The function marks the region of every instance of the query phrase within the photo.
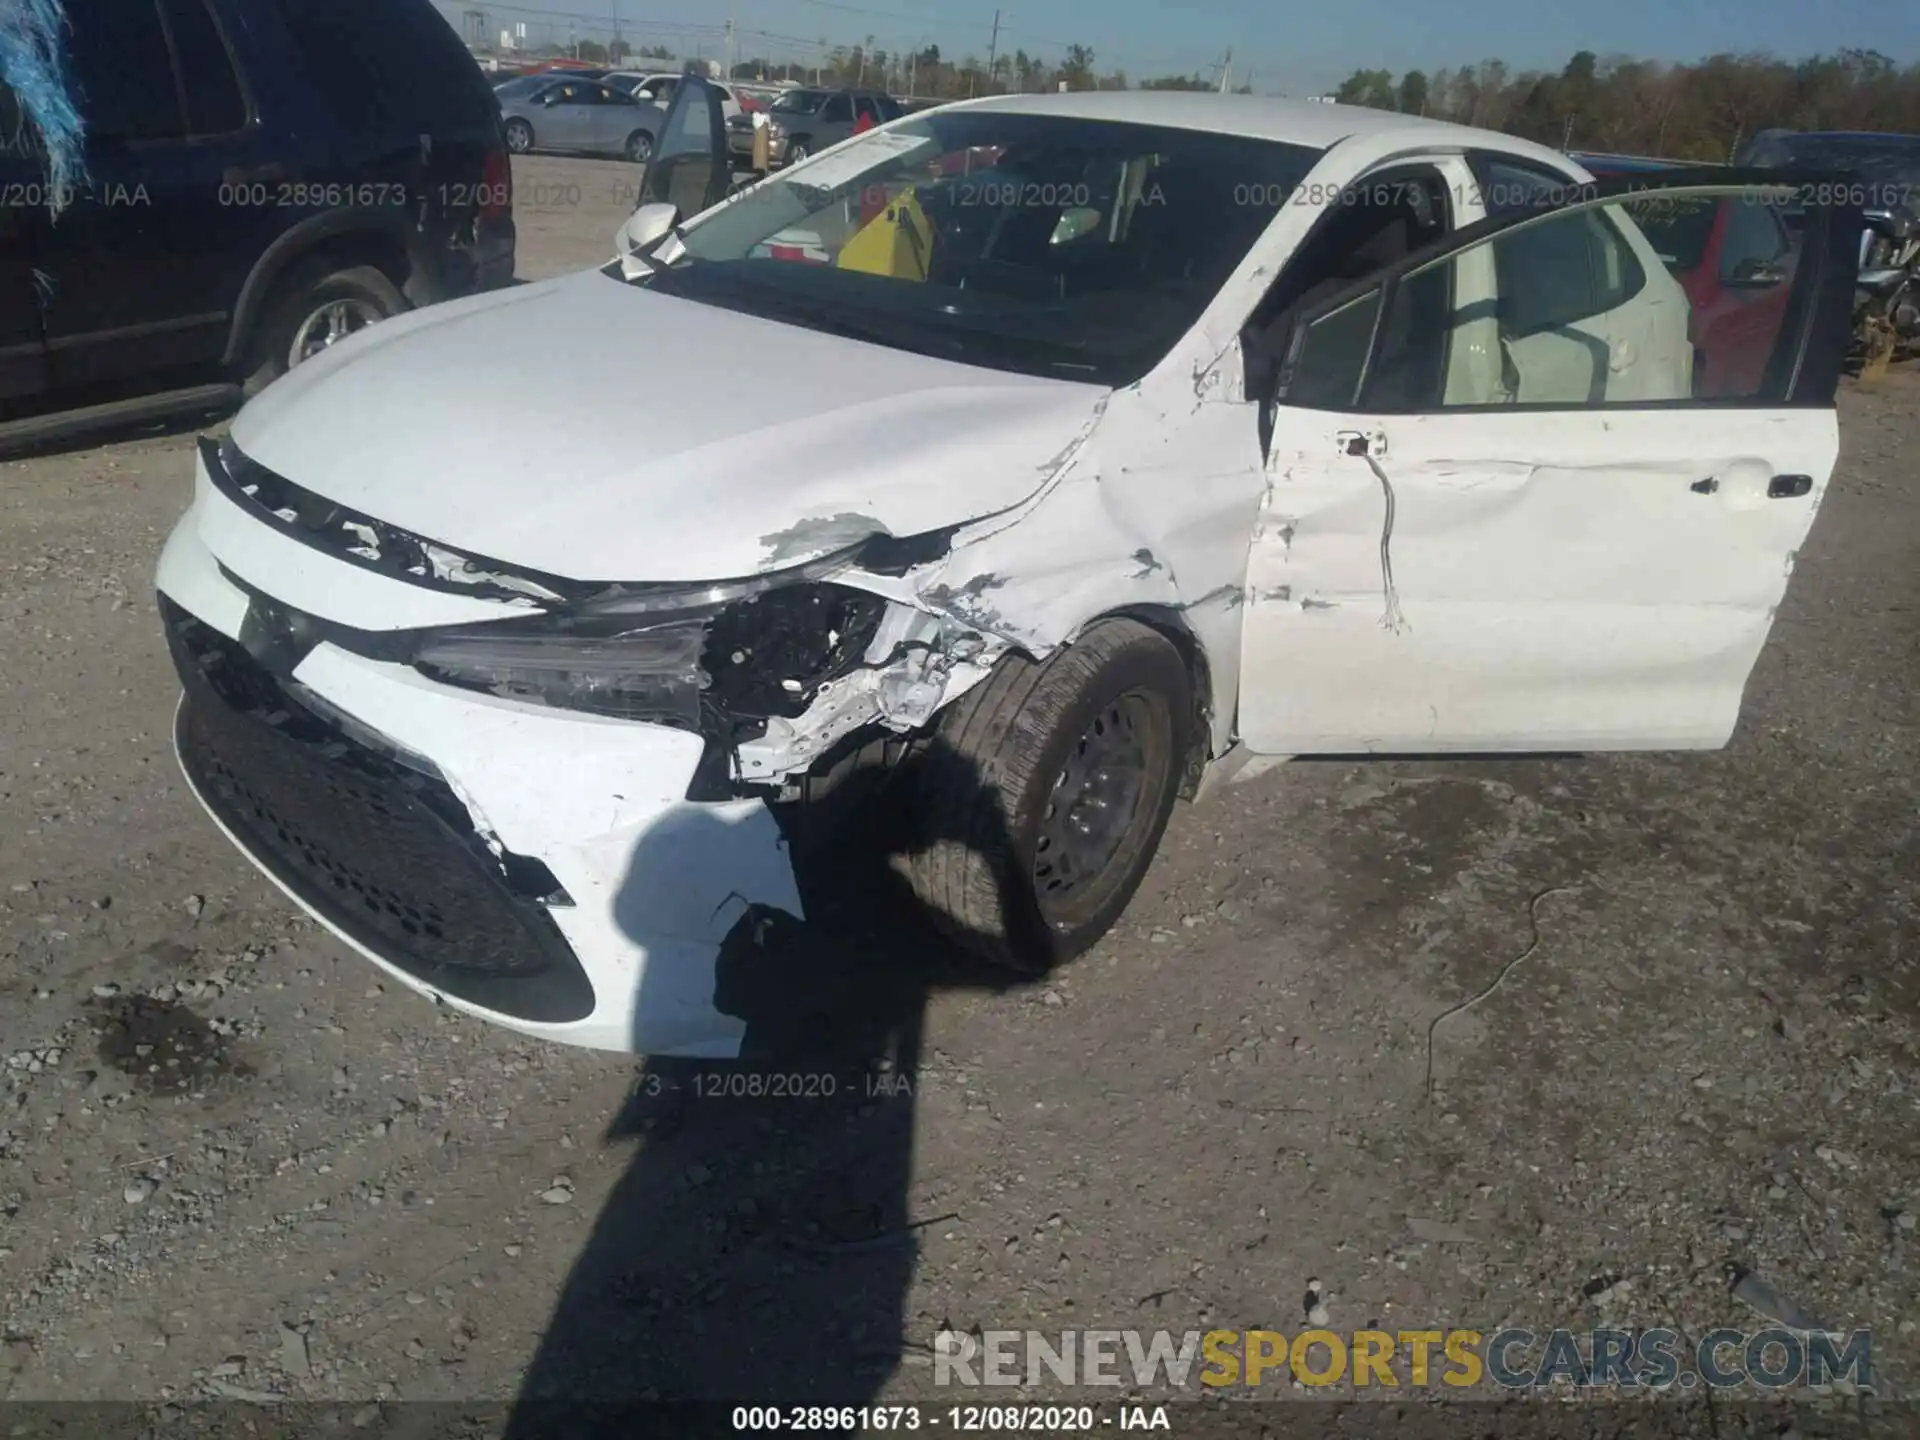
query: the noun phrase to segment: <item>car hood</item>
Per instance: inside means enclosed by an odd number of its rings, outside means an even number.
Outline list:
[[[646,582],[730,578],[810,560],[877,532],[908,537],[1009,509],[1036,492],[1098,416],[1103,388],[985,369],[924,357],[663,295],[594,271],[416,311],[361,333],[276,381],[236,417],[232,438],[245,455],[298,486],[429,539],[493,560],[578,580]]]

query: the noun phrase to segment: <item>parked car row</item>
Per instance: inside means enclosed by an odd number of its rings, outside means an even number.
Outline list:
[[[766,109],[770,164],[775,167],[803,162],[808,156],[844,140],[860,129],[893,121],[905,113],[900,102],[884,91],[867,89],[826,89],[797,87],[785,90]],[[754,117],[736,113],[727,117],[728,152],[735,167],[748,166],[752,160]]]
[[[513,78],[494,86],[509,149],[518,155],[543,150],[615,155],[636,163],[647,162],[666,118],[660,106],[606,80],[581,78],[571,74],[544,74]]]

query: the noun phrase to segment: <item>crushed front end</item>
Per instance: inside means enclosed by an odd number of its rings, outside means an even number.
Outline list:
[[[903,577],[945,543],[875,537],[805,565],[711,586],[591,584],[521,571],[450,549],[313,495],[210,441],[202,445],[193,504],[168,541],[158,572],[161,611],[184,691],[175,731],[180,764],[197,798],[238,847],[304,909],[399,980],[439,1000],[530,1034],[595,1048],[724,1058],[736,1054],[745,1025],[714,1007],[714,964],[723,940],[750,904],[802,914],[787,846],[773,808],[851,736],[912,733],[985,672],[1004,645],[910,602]]]

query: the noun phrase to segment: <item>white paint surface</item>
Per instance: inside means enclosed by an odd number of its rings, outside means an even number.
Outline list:
[[[404,528],[498,561],[578,578],[642,582],[721,579],[796,564],[880,528],[902,536],[959,523],[950,553],[902,576],[841,576],[895,602],[864,668],[824,689],[810,710],[739,751],[744,774],[777,782],[862,725],[910,729],[969,689],[1009,645],[1043,656],[1101,616],[1125,609],[1183,636],[1207,673],[1212,752],[1245,774],[1299,753],[1722,745],[1837,452],[1832,411],[1568,410],[1396,417],[1281,410],[1269,461],[1243,383],[1238,331],[1319,213],[1289,205],[1155,372],[1121,392],[973,369],[662,297],[593,273],[402,317],[308,363],[248,407],[234,427],[240,448],[294,482]],[[322,645],[297,676],[330,703],[442,767],[488,834],[546,863],[580,903],[555,916],[593,979],[600,1006],[577,1026],[512,1026],[573,1043],[699,1055],[733,1054],[741,1026],[712,1007],[716,947],[748,901],[799,912],[794,880],[770,814],[759,799],[700,805],[683,799],[701,748],[696,736],[477,696]],[[380,577],[278,536],[203,482],[161,561],[161,589],[224,633],[236,634],[246,605],[219,565],[302,610],[373,630],[504,616],[505,605]],[[974,103],[1222,129],[1333,146],[1307,183],[1326,188],[1412,157],[1434,162],[1464,199],[1462,145],[1495,147],[1584,180],[1565,157],[1509,138],[1338,107],[1215,97],[1071,95]],[[1658,286],[1632,327],[1635,346],[1673,345]],[[1384,439],[1378,470],[1335,445],[1342,430]],[[1812,496],[1767,500],[1774,473],[1813,475]],[[907,638],[931,646],[882,663]]]

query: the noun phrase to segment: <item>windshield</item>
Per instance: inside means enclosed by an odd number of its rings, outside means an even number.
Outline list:
[[[824,103],[827,97],[825,92],[812,90],[789,90],[774,99],[768,107],[772,113],[812,113]]]
[[[506,100],[530,94],[551,82],[548,76],[519,76],[498,83],[494,88],[495,95]]]
[[[846,141],[792,173],[766,181],[709,211],[680,237],[685,253],[646,281],[667,293],[907,350],[1005,370],[1122,386],[1146,374],[1188,330],[1321,154],[1312,148],[1206,132],[990,109],[934,111]]]

